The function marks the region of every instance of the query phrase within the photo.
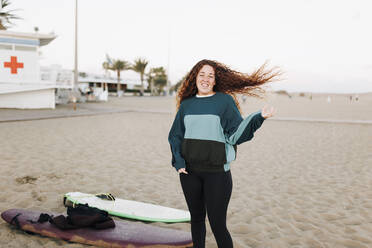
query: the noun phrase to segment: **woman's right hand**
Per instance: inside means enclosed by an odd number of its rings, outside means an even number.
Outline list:
[[[266,104],[261,111],[261,116],[266,119],[271,117],[274,115],[274,111],[275,112],[273,107],[269,108]]]
[[[178,173],[182,174],[180,173],[188,174],[188,173],[185,168],[180,168],[178,171]]]

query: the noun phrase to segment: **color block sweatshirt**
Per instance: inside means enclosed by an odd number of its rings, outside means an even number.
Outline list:
[[[232,96],[217,91],[214,95],[206,97],[198,97],[194,96],[183,101],[180,106],[168,136],[172,154],[172,164],[176,170],[183,168],[202,171],[228,171],[230,168],[230,164],[236,157],[236,145],[243,143],[252,139],[256,130],[261,126],[264,120],[260,111],[251,114],[243,120]]]

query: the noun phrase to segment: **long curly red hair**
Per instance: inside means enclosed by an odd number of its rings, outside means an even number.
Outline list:
[[[225,93],[231,95],[234,99],[238,108],[240,109],[239,102],[237,101],[236,94],[242,94],[256,97],[260,97],[260,94],[264,93],[264,90],[261,86],[269,82],[276,80],[278,80],[281,73],[279,69],[275,67],[271,69],[266,69],[266,63],[250,74],[242,73],[231,69],[227,66],[219,62],[205,59],[198,62],[189,72],[179,88],[177,94],[177,109],[178,109],[182,101],[197,94],[196,78],[201,68],[205,65],[209,65],[214,68],[215,76],[215,80],[216,84],[212,90]]]

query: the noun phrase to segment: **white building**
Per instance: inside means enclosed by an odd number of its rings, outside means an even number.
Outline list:
[[[41,81],[40,75],[39,54],[39,48],[50,43],[50,42],[57,37],[53,34],[25,33],[6,31],[0,30],[0,108],[20,108],[24,109],[39,108],[55,108],[55,83],[48,81]]]
[[[98,101],[107,101],[108,99],[109,93],[116,96],[117,94],[117,78],[111,77],[108,72],[106,75],[102,75],[90,73],[80,72],[78,79],[78,86],[83,96],[87,96],[87,100]],[[60,99],[65,97],[65,91],[62,89],[72,89],[73,85],[73,71],[70,69],[65,69],[60,65],[53,65],[49,66],[41,66],[41,80],[52,82],[56,85],[57,90],[56,103],[66,102],[66,99],[62,100]],[[132,74],[132,78],[121,78],[120,82],[122,91],[128,91],[138,90],[139,91],[141,84],[139,77],[137,73],[126,71],[126,74]],[[145,82],[145,88],[147,85]]]

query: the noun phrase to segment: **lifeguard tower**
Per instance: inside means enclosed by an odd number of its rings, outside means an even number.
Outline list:
[[[54,82],[41,81],[40,77],[39,52],[39,48],[48,44],[57,37],[53,34],[25,33],[6,31],[0,30],[0,108],[19,108],[24,109],[47,108],[55,108],[55,90],[56,86]]]

